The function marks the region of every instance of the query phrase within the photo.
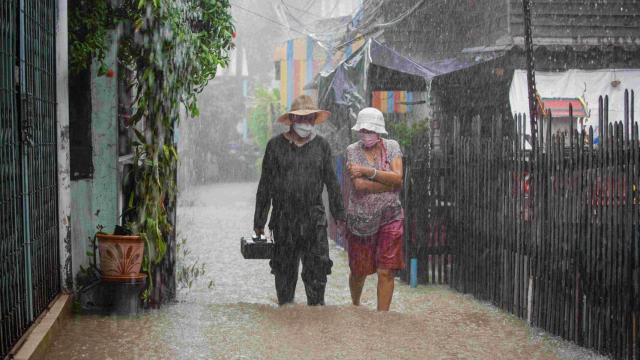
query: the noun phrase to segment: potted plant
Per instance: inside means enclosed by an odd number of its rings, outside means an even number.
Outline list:
[[[100,265],[99,267],[103,280],[112,281],[123,281],[136,279],[140,277],[140,272],[144,255],[144,242],[141,236],[137,235],[132,235],[120,227],[116,227],[114,234],[108,234],[101,232],[96,234],[98,242],[98,248],[100,256]]]

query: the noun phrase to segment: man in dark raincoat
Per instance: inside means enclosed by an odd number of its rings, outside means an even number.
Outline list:
[[[257,192],[254,222],[254,229],[257,235],[264,234],[264,228],[271,204],[273,206],[269,226],[274,236],[275,250],[270,265],[275,278],[275,284],[279,305],[293,302],[300,260],[302,262],[302,277],[305,287],[308,305],[324,305],[324,295],[327,278],[333,264],[329,256],[327,233],[327,220],[322,200],[323,189],[326,184],[331,213],[338,223],[339,228],[344,227],[345,213],[329,144],[325,139],[315,133],[314,126],[325,121],[330,114],[328,111],[318,110],[309,96],[303,95],[296,98],[292,104],[291,111],[279,117],[278,121],[291,126],[289,131],[274,137],[268,142],[263,160],[261,176]]]

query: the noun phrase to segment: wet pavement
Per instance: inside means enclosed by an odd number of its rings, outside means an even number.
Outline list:
[[[360,307],[351,306],[348,285],[348,266],[345,252],[331,244],[331,256],[334,261],[333,273],[329,278],[325,307],[307,307],[302,281],[298,282],[295,305],[277,308],[273,279],[267,261],[242,259],[239,249],[239,237],[249,234],[252,226],[253,204],[257,183],[243,184],[221,184],[194,188],[180,196],[178,231],[192,253],[184,262],[190,265],[196,260],[206,265],[206,273],[197,280],[190,289],[181,289],[177,302],[132,318],[91,316],[76,316],[64,326],[59,337],[53,340],[47,359],[355,359],[598,359],[603,358],[586,350],[526,326],[525,322],[494,307],[440,286],[422,286],[414,290],[398,280],[390,313],[375,312],[375,276],[367,280]]]

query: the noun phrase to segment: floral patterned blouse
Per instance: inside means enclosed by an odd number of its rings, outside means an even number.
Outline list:
[[[367,237],[376,234],[381,226],[397,220],[403,220],[404,216],[399,197],[399,189],[394,191],[379,193],[370,193],[357,191],[354,186],[350,186],[349,192],[347,214],[347,222],[348,230],[353,234],[360,237]],[[375,168],[378,170],[391,171],[391,162],[398,157],[402,157],[402,153],[398,142],[394,140],[382,139],[384,148],[376,163],[370,163],[365,154],[363,144],[359,141],[347,147],[346,155],[347,164],[351,163]],[[386,157],[383,155],[386,151]]]

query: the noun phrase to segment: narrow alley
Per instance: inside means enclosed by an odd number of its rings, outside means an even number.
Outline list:
[[[525,322],[496,308],[442,286],[420,286],[415,290],[398,280],[390,313],[375,312],[375,277],[370,277],[365,286],[362,307],[355,307],[350,304],[346,253],[331,243],[331,255],[335,265],[328,283],[325,307],[307,307],[301,279],[298,283],[295,306],[277,307],[273,280],[267,261],[242,259],[239,249],[239,237],[249,231],[252,221],[256,184],[252,183],[210,185],[192,189],[179,197],[178,232],[187,242],[192,254],[186,261],[192,264],[196,259],[205,264],[206,273],[194,283],[190,290],[181,289],[177,302],[132,318],[92,316],[77,316],[67,323],[50,349],[49,359],[295,359],[303,358],[320,359],[439,359],[443,358],[492,359],[594,359],[602,358],[575,345],[558,339],[526,326]]]
[[[139,359],[640,359],[640,95],[640,20],[640,0],[495,0],[491,1],[363,0],[1,0],[0,11],[0,360]],[[260,244],[259,238],[269,227],[277,230],[274,244]],[[257,243],[240,242],[254,235]]]

